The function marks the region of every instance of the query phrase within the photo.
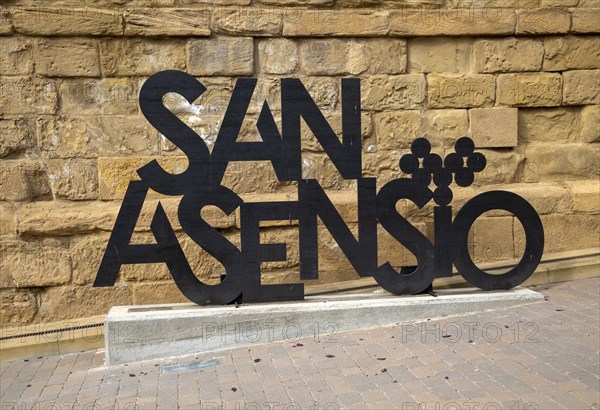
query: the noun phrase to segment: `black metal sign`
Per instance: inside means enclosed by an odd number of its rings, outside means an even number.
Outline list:
[[[299,232],[300,279],[318,279],[317,216],[321,220],[360,277],[372,276],[383,288],[394,294],[416,294],[427,288],[434,278],[452,276],[452,264],[467,281],[484,290],[509,289],[522,283],[533,273],[541,259],[544,241],[541,220],[532,206],[520,196],[506,191],[493,191],[480,194],[468,201],[452,220],[450,183],[464,187],[473,184],[475,174],[486,167],[486,159],[481,153],[477,153],[472,140],[465,137],[456,141],[455,152],[443,158],[432,152],[428,140],[419,137],[412,143],[411,152],[400,159],[400,169],[411,177],[392,180],[377,191],[375,178],[362,178],[361,137],[360,79],[342,79],[342,140],[337,136],[299,79],[289,78],[281,79],[281,132],[276,124],[266,100],[255,125],[263,142],[238,142],[237,138],[257,82],[251,78],[238,79],[224,117],[212,153],[196,133],[164,106],[163,98],[166,93],[178,93],[192,104],[206,89],[195,77],[179,71],[164,71],[151,76],[141,88],[139,101],[142,112],[152,126],[182,150],[189,160],[189,167],[181,174],[170,174],[154,160],[136,171],[142,180],[130,182],[93,286],[113,286],[122,264],[166,263],[177,286],[188,299],[197,304],[227,304],[233,301],[258,302],[304,299],[304,284],[261,284],[260,263],[286,260],[286,243],[260,243],[260,221],[297,220]],[[493,275],[479,269],[470,258],[467,243],[469,230],[476,219],[485,212],[497,209],[508,211],[520,221],[525,231],[526,243],[524,254],[516,266],[504,274]],[[209,285],[200,281],[191,269],[160,202],[157,207],[150,225],[156,244],[129,244],[149,188],[164,195],[182,196],[177,214],[181,226],[194,242],[223,265],[226,273],[218,285]],[[301,120],[305,121],[343,178],[356,180],[358,193],[358,238],[352,233],[316,179],[302,179],[301,158]],[[229,161],[254,161],[269,160],[279,181],[297,181],[299,200],[276,202],[244,202],[235,192],[220,184]],[[377,260],[377,223],[416,256],[418,267],[398,271],[388,262],[379,266]],[[216,206],[228,215],[240,207],[241,229],[241,247],[236,247],[201,217],[201,209],[206,206]],[[434,199],[434,244],[396,211],[396,202],[405,198],[421,208]]]

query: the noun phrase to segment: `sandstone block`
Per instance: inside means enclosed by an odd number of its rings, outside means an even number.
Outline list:
[[[444,148],[451,148],[456,140],[468,133],[468,119],[466,110],[445,109],[447,110],[407,111],[391,111],[375,115],[375,133],[377,141],[377,150],[408,150],[413,140],[420,137],[425,137],[431,142],[433,150],[441,154]],[[390,165],[392,169],[398,170],[398,162],[393,160]],[[378,165],[387,168],[387,159]],[[382,155],[389,155],[388,151]]]
[[[519,137],[522,141],[529,142],[552,142],[561,143],[574,141],[578,138],[579,131],[577,113],[575,109],[557,108],[550,109],[519,109]]]
[[[21,234],[36,235],[69,235],[94,231],[108,231],[112,229],[116,218],[118,207],[118,203],[85,202],[56,201],[39,201],[25,204],[19,208],[18,217],[18,230]]]
[[[0,236],[7,235],[14,235],[16,232],[16,211],[14,205],[10,203],[0,203]]]
[[[486,73],[507,72],[540,71],[542,66],[542,62],[544,57],[544,49],[541,41],[530,39],[505,38],[503,39],[491,39],[479,40],[474,43],[473,50],[474,61],[473,62],[476,72]]]
[[[502,150],[478,149],[477,151],[482,153],[486,158],[486,166],[483,171],[475,174],[474,185],[486,187],[491,184],[504,184],[518,182],[521,177],[522,169],[525,157],[520,152],[513,150]]]
[[[408,71],[412,73],[460,73],[469,72],[472,47],[473,42],[469,39],[457,38],[414,38],[408,40]]]
[[[74,35],[92,35],[96,36],[113,35],[117,36],[122,34],[122,18],[119,11],[101,10],[90,8],[58,7],[52,8],[37,7],[29,8],[25,7],[13,9],[13,23],[16,32],[27,35],[69,36]]]
[[[209,27],[210,17],[209,12],[206,8],[200,9],[144,8],[128,10],[124,11],[125,33],[126,36],[209,36],[211,32]]]
[[[590,106],[583,107],[580,114],[581,132],[581,139],[586,142],[596,142],[600,140],[600,106],[596,105]]]
[[[499,187],[496,189],[506,190],[519,195],[526,199],[535,209],[538,214],[569,213],[572,207],[570,194],[567,189],[563,187],[560,183],[542,182],[536,184],[524,183],[512,184]],[[484,187],[485,191],[488,189]]]
[[[212,29],[218,33],[235,35],[258,36],[275,36],[281,33],[283,25],[282,21],[283,11],[275,8],[267,9],[259,9],[241,8],[225,8],[215,9],[212,14]]]
[[[365,37],[383,35],[388,32],[388,13],[381,11],[370,12],[366,11],[328,10],[315,10],[301,9],[299,10],[291,10],[284,14],[283,25],[283,35],[287,37],[301,36],[302,37],[317,37],[326,36],[333,37],[340,36]]]
[[[157,282],[155,283],[139,283],[133,285],[133,303],[137,305],[171,303],[180,303],[189,302],[189,300],[183,295],[174,282]]]
[[[207,5],[212,5],[229,6],[234,5],[245,6],[250,4],[251,0],[179,0],[178,3],[184,5],[194,6],[207,7]],[[140,0],[138,1],[144,1]],[[168,1],[174,1],[170,0]]]
[[[324,152],[322,147],[310,129],[306,124],[301,124],[301,146],[303,151]],[[367,147],[366,143],[372,132],[372,122],[370,117],[370,113],[363,111],[361,114],[361,135],[363,143],[363,150]],[[337,112],[327,112],[325,117],[332,129],[338,137],[342,137],[342,122],[341,113]],[[280,118],[276,117],[276,123],[280,125]]]
[[[97,44],[94,40],[80,39],[63,39],[59,40],[51,39],[38,40],[36,48],[36,72],[40,74],[52,77],[96,77],[100,76],[100,68]]]
[[[72,118],[62,117],[39,118],[37,122],[37,134],[38,144],[44,155],[50,158],[95,158],[99,156],[114,155],[149,155],[156,154],[158,150],[158,132],[141,116],[91,116]]]
[[[33,67],[33,47],[30,40],[22,38],[0,38],[0,47],[3,51],[3,57],[0,61],[0,75],[26,75],[31,74]],[[2,20],[4,19],[0,16]]]
[[[541,0],[540,5],[540,7],[544,8],[559,7],[574,7],[578,5],[578,0]]]
[[[407,74],[409,75],[391,76],[385,76],[375,75],[371,76],[361,84],[362,98],[361,109],[372,110],[416,109],[422,107],[425,101],[426,89],[425,76],[418,74]]]
[[[134,157],[130,158],[122,157],[100,157],[98,161],[99,194],[101,200],[107,200],[122,199],[131,180],[139,180],[136,170],[156,158],[148,157]],[[167,172],[176,173],[180,173],[184,171],[188,165],[186,157],[175,156],[157,158],[158,162]]]
[[[94,288],[89,286],[64,286],[47,288],[40,292],[40,303],[36,320],[47,322],[78,318],[84,316],[106,315],[112,306],[125,305],[129,305],[133,303],[131,288],[125,284],[118,283],[113,287]],[[69,300],[69,309],[65,309],[64,301]]]
[[[600,5],[595,8],[589,8],[587,9],[579,8],[572,11],[572,21],[571,32],[576,33],[600,33]]]
[[[0,200],[9,201],[22,201],[34,199],[50,194],[50,188],[47,173],[43,164],[39,162],[31,160],[2,160],[0,163]]]
[[[545,240],[545,247],[544,251],[550,253],[564,251],[571,251],[575,249],[598,248],[598,242],[597,233],[600,228],[600,218],[596,215],[575,214],[569,215],[553,214],[551,215],[544,215],[541,217],[544,228]],[[524,243],[523,239],[518,242]]]
[[[22,119],[2,119],[0,122],[0,157],[2,157],[15,153],[21,152],[31,146],[32,137],[29,123]]]
[[[355,40],[328,39],[330,40],[309,40],[304,42],[301,47],[301,59],[303,70],[310,75],[330,75],[349,74],[354,75],[366,72],[376,74],[396,74],[403,73],[406,68],[406,43],[402,40],[379,39]]]
[[[0,34],[2,35],[11,34],[13,31],[12,16],[9,11],[2,7],[1,9],[0,7]]]
[[[258,0],[258,3],[275,6],[282,6],[280,5],[289,6],[332,6],[334,2],[333,0],[292,0],[288,1],[278,0]],[[293,8],[287,11],[290,13],[295,11]],[[248,0],[249,4],[250,0]]]
[[[442,8],[434,10],[418,9],[406,9],[390,12],[390,34],[398,36],[434,36],[447,35],[451,36],[470,35],[509,35],[514,33],[516,22],[515,12],[510,9],[492,9],[488,8],[474,9],[465,8],[461,9]]]
[[[561,104],[562,96],[562,79],[559,74],[551,73],[525,73],[523,74],[499,74],[497,81],[497,101],[499,105],[540,107],[549,106],[557,106]]]
[[[252,38],[216,37],[218,38],[191,40],[188,45],[188,72],[194,75],[236,75],[243,76],[252,74],[254,70],[254,43]]]
[[[476,108],[469,110],[470,132],[470,136],[473,140],[477,148],[487,148],[516,147],[518,138],[518,109],[510,108]]]
[[[473,233],[473,246],[471,252],[472,259],[476,262],[487,262],[511,259],[515,257],[515,247],[513,233],[513,216],[487,217],[484,216],[477,219],[471,229]]]
[[[15,114],[54,114],[57,109],[57,87],[55,82],[51,80],[39,78],[19,77],[2,77],[0,81],[0,112],[6,115]]]
[[[563,181],[566,179],[574,180],[581,179],[596,179],[600,176],[599,172],[600,168],[600,156],[596,150],[590,149],[589,144],[576,144],[535,145],[530,145],[526,147],[525,154],[527,159],[524,171],[524,182],[551,181]]]
[[[272,39],[267,39],[258,43],[258,60],[262,71],[271,74],[287,74],[292,73],[297,69],[298,63],[298,52],[296,43],[291,40],[283,38],[276,38]]]
[[[38,309],[36,300],[35,291],[27,289],[0,289],[0,320],[3,325],[9,324],[14,325],[20,325],[27,324],[33,321]]]
[[[544,47],[545,51],[543,67],[543,71],[562,71],[574,69],[593,69],[600,68],[600,43],[597,37],[592,36],[588,37],[562,36],[564,37],[551,37],[544,39]]]
[[[551,34],[566,33],[569,31],[571,23],[571,15],[566,11],[557,9],[547,8],[546,9],[530,10],[519,10],[516,29],[516,34]]]
[[[73,283],[84,286],[91,286],[95,279],[109,239],[108,235],[104,234],[102,235],[87,236],[73,242],[71,247],[72,261]],[[119,274],[121,281],[146,281],[167,280],[172,279],[166,264],[128,264],[121,267]],[[136,232],[132,238],[132,243],[142,243],[139,239],[140,234]],[[151,243],[150,239],[151,234],[146,234],[143,243]]]
[[[63,113],[74,115],[134,115],[138,113],[138,99],[139,91],[138,82],[128,78],[104,78],[102,79],[87,79],[63,80],[60,86],[60,100]]]
[[[451,75],[430,74],[427,76],[428,92],[428,99],[429,107],[434,108],[455,108],[484,107],[493,105],[495,96],[495,78],[491,75]]]
[[[151,75],[163,70],[174,69],[185,70],[186,64],[186,57],[185,44],[183,40],[179,40],[167,39],[163,40],[133,39],[128,38],[124,39],[111,39],[100,41],[100,58],[103,76],[122,76]]]
[[[0,270],[11,276],[16,287],[37,287],[61,285],[69,282],[71,275],[70,258],[68,248],[55,241],[30,242],[14,241],[2,241],[0,245],[0,252],[2,256],[0,260]]]
[[[576,212],[593,212],[597,213],[600,212],[600,183],[596,180],[582,180],[580,181],[570,181],[565,183],[566,186],[570,191],[573,203],[573,210]]]
[[[64,198],[72,200],[86,200],[97,199],[98,195],[97,160],[51,160],[48,164],[48,175],[50,180],[50,184],[55,198]]]
[[[577,70],[575,71],[567,71],[563,72],[563,80],[564,84],[563,91],[563,105],[600,104],[600,70]]]

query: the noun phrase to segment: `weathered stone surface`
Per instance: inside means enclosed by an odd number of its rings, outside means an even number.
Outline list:
[[[141,116],[91,116],[75,118],[62,117],[53,117],[39,118],[37,122],[37,135],[39,147],[45,155],[51,158],[93,158],[104,155],[150,155],[158,152],[158,132]]]
[[[107,231],[112,230],[118,209],[118,204],[107,204],[100,202],[85,202],[81,203],[55,200],[56,201],[44,201],[25,204],[18,209],[18,230],[21,234],[38,235],[67,235],[97,231]]]
[[[0,323],[3,325],[7,324],[16,325],[23,325],[32,322],[37,312],[37,303],[34,291],[26,289],[0,289]]]
[[[194,6],[207,7],[207,5],[214,5],[227,6],[234,5],[245,6],[250,4],[251,0],[179,0],[178,3],[184,5]],[[139,1],[145,1],[141,0]],[[172,1],[174,0],[169,0]]]
[[[581,139],[586,142],[596,142],[600,140],[600,105],[595,105],[593,106],[589,106],[583,107],[580,113],[581,133]]]
[[[409,149],[412,142],[415,138],[425,137],[429,140],[434,148],[450,148],[459,137],[467,135],[468,129],[468,120],[466,110],[450,110],[404,111],[394,111],[375,114],[375,132],[378,150],[388,150]]]
[[[407,9],[390,13],[390,34],[400,36],[469,35],[484,35],[488,34],[495,35],[504,34],[509,35],[514,33],[516,22],[515,10],[507,9],[456,9],[442,8],[435,10],[426,10],[417,8],[413,10]]]
[[[473,246],[470,250],[473,261],[478,262],[488,262],[501,260],[512,259],[515,254],[513,232],[513,217],[509,216],[493,217],[486,217],[485,213],[484,215],[476,220],[471,229],[473,236]]]
[[[186,64],[186,54],[184,41],[171,39],[159,40],[124,38],[126,39],[108,39],[100,42],[100,58],[103,76],[151,75],[162,70],[170,70],[174,69],[185,70]]]
[[[285,5],[286,6],[330,6],[334,4],[334,0],[291,0],[287,1],[275,0],[257,0],[258,3],[275,6]],[[285,11],[288,13],[294,13],[297,11],[293,9],[290,9]],[[249,4],[250,0],[248,0]]]
[[[563,80],[564,84],[563,89],[563,105],[570,105],[600,104],[600,70],[579,70],[575,71],[567,71],[563,72]]]
[[[525,73],[523,74],[499,74],[497,81],[497,101],[498,105],[541,107],[548,106],[557,106],[561,104],[562,98],[562,79],[559,74],[551,73]]]
[[[550,253],[564,251],[571,251],[575,249],[598,248],[598,242],[597,233],[600,229],[600,218],[596,215],[575,214],[569,215],[553,214],[551,215],[544,215],[541,217],[544,228],[545,241],[545,247],[544,252]],[[524,243],[524,238],[518,239],[518,243]]]
[[[541,69],[544,56],[544,49],[542,41],[533,39],[505,38],[503,39],[488,39],[475,41],[473,48],[473,64],[475,71],[483,73],[510,72],[535,71],[540,71]]]
[[[406,68],[406,46],[404,40],[384,39],[354,40],[328,39],[330,40],[309,40],[302,43],[301,49],[301,59],[303,70],[310,75],[331,75],[348,74],[355,75],[365,72],[377,74],[396,74],[403,73]]]
[[[180,303],[189,302],[189,300],[183,295],[174,282],[157,282],[155,283],[141,283],[133,285],[133,303],[137,305],[166,303]]]
[[[308,126],[304,122],[301,126],[301,146],[303,151],[323,152],[323,148]],[[338,112],[326,112],[325,117],[327,121],[336,135],[341,138],[343,134],[342,129],[342,115]],[[363,142],[363,149],[365,149],[368,137],[372,134],[372,121],[368,112],[363,111],[361,114],[361,135]],[[280,124],[280,116],[276,116],[275,120],[277,124]]]
[[[35,320],[41,322],[48,322],[81,317],[83,312],[87,316],[106,315],[112,306],[127,305],[132,304],[133,301],[131,289],[127,284],[118,283],[113,287],[108,287],[94,288],[90,286],[74,287],[68,286],[52,287],[44,289],[40,294],[40,303],[37,316]],[[65,310],[65,301],[69,301],[69,308]]]
[[[81,39],[72,39],[48,39],[38,40],[36,47],[36,72],[40,74],[52,77],[96,77],[100,76],[100,68],[97,44],[95,40]]]
[[[315,10],[302,9],[284,14],[283,27],[283,35],[290,37],[299,36],[304,37],[319,36],[345,36],[362,37],[380,35],[385,35],[388,31],[388,13],[380,11],[373,12],[369,11],[325,10]]]
[[[55,81],[41,78],[19,77],[2,77],[0,80],[0,112],[6,115],[15,114],[54,114],[57,109],[57,87]]]
[[[150,157],[136,157],[132,158],[118,157],[100,157],[98,161],[99,195],[102,200],[122,199],[131,180],[139,180],[136,170],[156,158]],[[174,156],[157,158],[159,163],[167,172],[176,173],[180,173],[187,169],[188,163],[186,157]]]
[[[72,200],[84,200],[97,199],[98,195],[97,161],[93,160],[51,160],[48,164],[48,174],[50,181],[51,188],[55,198],[64,198]]]
[[[576,212],[600,212],[600,182],[597,180],[582,180],[580,181],[570,181],[565,183],[566,187],[570,190],[573,203],[573,210]]]
[[[2,59],[0,59],[0,75],[27,75],[31,73],[33,68],[33,47],[30,40],[23,38],[0,38],[0,47],[2,50]],[[5,19],[0,15],[0,19],[3,20]]]
[[[566,33],[569,31],[571,23],[571,18],[569,13],[563,10],[547,8],[548,9],[528,10],[519,10],[516,29],[516,34],[553,34]]]
[[[209,27],[210,19],[210,15],[208,9],[187,9],[142,8],[138,9],[126,10],[123,15],[125,24],[125,36],[209,36],[211,32]]]
[[[298,63],[298,52],[296,43],[291,40],[283,38],[261,40],[258,44],[258,60],[262,71],[269,74],[287,74],[292,73],[297,69]]]
[[[17,120],[9,119],[0,119],[0,157],[2,157],[23,151],[31,145],[32,137],[29,123],[21,119]]]
[[[495,80],[493,75],[451,75],[430,74],[427,76],[428,92],[428,99],[429,107],[434,108],[454,108],[485,107],[493,105],[495,94]]]
[[[43,164],[39,162],[31,160],[2,160],[0,163],[0,200],[11,201],[22,201],[34,199],[50,194],[50,190],[48,178],[46,170]]]
[[[128,78],[104,78],[102,79],[86,79],[66,80],[62,81],[59,89],[60,93],[60,101],[62,112],[71,115],[112,115],[116,114],[133,115],[138,113],[138,99],[139,91],[138,82]]]
[[[473,140],[477,148],[488,148],[513,147],[517,146],[518,134],[518,109],[510,108],[475,108],[469,110],[470,132],[470,136]]]
[[[87,236],[74,241],[71,246],[73,283],[83,286],[91,286],[95,279],[101,262],[109,240],[109,235],[103,234],[101,235]],[[168,280],[172,278],[165,263],[159,263],[157,264],[131,264],[123,265],[119,272],[119,278],[123,281],[145,281]],[[144,240],[140,240],[140,234],[134,233],[131,243],[151,243],[151,234],[145,234]]]
[[[530,142],[561,143],[575,141],[579,134],[577,114],[576,110],[563,108],[554,108],[550,109],[519,109],[519,137],[521,141]]]
[[[597,37],[583,37],[566,36],[562,37],[552,37],[544,39],[544,47],[545,51],[543,67],[543,71],[561,71],[573,69],[591,69],[600,68],[600,42]]]
[[[217,75],[251,75],[254,70],[254,43],[252,38],[215,37],[217,38],[192,40],[188,43],[188,73],[195,75],[208,75],[212,76]]]
[[[473,42],[471,39],[455,38],[416,38],[408,40],[408,71],[412,73],[460,73],[469,72],[470,68],[470,62]]]
[[[494,188],[512,192],[525,198],[534,208],[538,214],[565,213],[570,212],[572,207],[571,202],[571,198],[567,189],[563,187],[560,183],[553,183],[549,182],[545,183],[541,182],[536,184],[522,183],[499,186]],[[484,191],[489,190],[489,187],[481,187]]]
[[[363,81],[364,85],[361,84],[362,96],[362,109],[373,110],[416,109],[422,107],[425,99],[426,91],[425,75],[415,74],[407,74],[409,75],[391,76],[382,76],[374,75]]]
[[[11,34],[13,31],[12,16],[9,11],[8,11],[4,7],[0,8],[0,34],[3,35]]]
[[[2,202],[0,205],[0,235],[14,235],[16,232],[16,211],[14,205],[10,203],[6,203]]]
[[[13,241],[1,241],[0,246],[0,270],[11,277],[16,287],[39,287],[60,285],[69,282],[71,275],[71,266],[68,248],[56,241],[31,242]]]
[[[543,8],[560,7],[572,7],[577,6],[579,1],[577,0],[540,0],[540,4],[539,6]]]
[[[13,9],[13,22],[15,30],[19,33],[29,35],[69,36],[74,35],[118,35],[122,34],[122,22],[121,13],[117,10],[113,11],[88,8],[59,7],[53,8],[44,8],[39,6],[30,8],[23,7]]]
[[[600,33],[600,6],[596,6],[598,7],[585,9],[583,8],[578,8],[571,11],[572,19],[571,32],[576,33]]]
[[[224,8],[214,9],[212,13],[212,29],[218,33],[237,35],[258,36],[275,36],[281,33],[283,25],[282,21],[283,11],[275,8],[270,9],[238,8]]]
[[[519,182],[525,156],[519,152],[512,150],[501,150],[479,149],[477,151],[482,153],[486,158],[486,166],[483,171],[475,174],[474,185],[485,186],[492,184],[503,184]]]
[[[591,149],[588,144],[571,144],[537,145],[531,144],[527,146],[525,152],[526,158],[526,165],[524,171],[524,182],[550,181],[563,181],[567,179],[575,180],[580,179],[597,179],[600,175],[600,156],[597,150]]]

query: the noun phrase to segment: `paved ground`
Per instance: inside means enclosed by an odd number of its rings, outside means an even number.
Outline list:
[[[103,351],[92,351],[76,354],[35,358],[0,364],[0,409],[155,409],[195,408],[210,409],[339,409],[343,408],[427,410],[566,409],[598,409],[600,401],[600,292],[598,279],[588,279],[538,288],[546,297],[546,302],[506,310],[422,323],[410,323],[372,330],[337,333],[246,348],[238,348],[216,353],[108,367],[103,367]]]

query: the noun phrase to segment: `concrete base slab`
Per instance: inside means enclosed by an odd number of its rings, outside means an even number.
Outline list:
[[[325,341],[337,333],[345,331],[413,322],[443,317],[462,315],[505,308],[544,300],[542,295],[529,289],[518,288],[507,291],[486,292],[476,289],[441,289],[436,297],[425,295],[399,297],[380,292],[348,295],[334,295],[307,297],[305,301],[231,306],[199,306],[192,304],[128,306],[112,307],[105,321],[106,364],[111,365],[186,354],[211,352],[226,348],[246,346],[280,340],[294,340],[304,337],[313,337]]]

